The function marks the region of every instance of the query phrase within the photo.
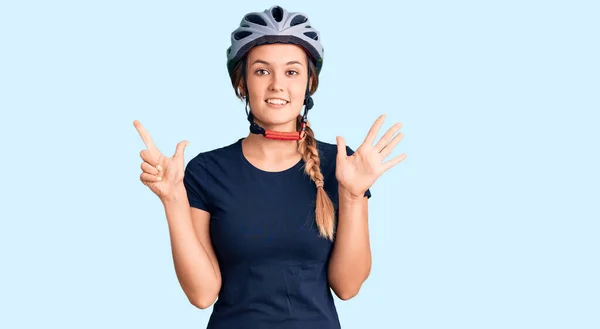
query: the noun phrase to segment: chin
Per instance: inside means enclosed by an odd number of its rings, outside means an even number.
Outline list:
[[[300,113],[301,112],[297,110],[293,110],[289,108],[276,109],[268,108],[261,108],[261,112],[256,115],[259,120],[263,122],[270,124],[283,124],[288,123],[291,121],[295,121]],[[264,120],[260,120],[261,118]]]
[[[271,111],[263,111],[257,115],[255,113],[255,119],[257,120],[259,125],[264,125],[272,127],[276,130],[282,130],[281,127],[290,126],[287,130],[295,128],[295,122],[297,121],[298,113],[274,113]]]

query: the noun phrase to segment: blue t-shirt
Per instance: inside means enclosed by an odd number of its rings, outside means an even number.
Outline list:
[[[210,235],[222,275],[222,286],[207,328],[212,329],[276,329],[309,328],[330,329],[341,328],[327,276],[327,266],[333,242],[319,236],[314,214],[317,188],[308,175],[304,173],[303,159],[287,170],[276,172],[263,171],[251,164],[242,154],[242,138],[233,144],[197,155],[186,165],[184,180],[190,206],[210,212]],[[334,204],[337,222],[338,184],[335,175],[337,145],[317,141],[325,189]],[[354,152],[348,146],[346,154],[350,155]],[[364,196],[371,197],[370,190]]]

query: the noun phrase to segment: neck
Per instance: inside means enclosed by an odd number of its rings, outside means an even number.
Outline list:
[[[245,153],[250,156],[256,158],[278,160],[282,160],[296,157],[299,155],[298,148],[298,141],[292,140],[275,140],[266,138],[260,135],[250,133],[242,142]]]
[[[278,161],[279,160],[285,160],[291,158],[295,158],[299,156],[297,140],[280,140],[268,138],[254,133],[249,133],[247,137],[244,139],[243,144],[246,154],[254,158]],[[298,123],[294,120],[283,124],[273,125],[266,124],[254,117],[254,122],[266,130],[285,132],[291,132],[296,131],[296,125]]]

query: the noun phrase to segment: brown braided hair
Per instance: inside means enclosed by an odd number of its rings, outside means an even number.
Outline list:
[[[324,188],[324,178],[320,168],[320,160],[315,138],[314,133],[307,121],[306,125],[304,137],[298,141],[298,150],[302,157],[305,163],[304,168],[306,173],[316,185],[317,191],[315,210],[316,223],[321,237],[334,241],[335,211],[332,202]],[[246,61],[244,56],[235,66],[230,77],[236,96],[242,100],[245,98],[243,85],[242,66]],[[309,61],[308,69],[310,70],[311,85],[310,83],[309,95],[313,95],[316,91],[318,86],[319,80],[314,63]],[[297,119],[297,129],[301,129],[302,115],[299,115]]]
[[[298,141],[298,149],[305,163],[305,173],[310,177],[317,187],[316,206],[315,213],[317,226],[321,236],[333,241],[334,237],[335,212],[332,202],[324,188],[324,178],[320,168],[320,159],[313,130],[310,127],[309,123],[307,122],[305,130],[304,138]],[[303,118],[299,114],[297,121],[298,129],[300,126]]]

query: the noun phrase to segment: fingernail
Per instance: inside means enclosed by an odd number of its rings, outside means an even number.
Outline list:
[[[155,167],[160,171],[162,170],[162,166],[159,164]]]
[[[162,177],[158,176],[157,179],[159,181],[163,180],[162,179]]]

